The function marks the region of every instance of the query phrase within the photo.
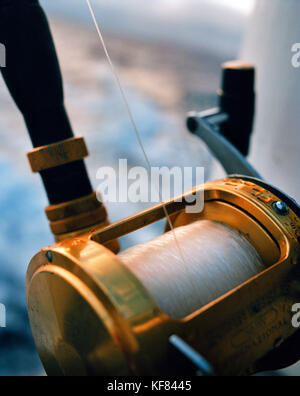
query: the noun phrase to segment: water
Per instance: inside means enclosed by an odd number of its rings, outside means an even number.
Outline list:
[[[25,177],[22,171],[18,170],[11,161],[0,160],[0,214],[0,266],[1,270],[0,283],[0,302],[6,306],[7,318],[7,329],[0,329],[0,375],[33,374],[41,371],[40,363],[31,337],[25,306],[25,271],[33,253],[49,242],[49,233],[47,223],[41,216],[41,211],[44,201],[40,190],[37,185]]]

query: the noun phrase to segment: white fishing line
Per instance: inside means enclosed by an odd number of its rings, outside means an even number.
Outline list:
[[[179,258],[172,234],[167,233],[147,243],[133,247],[120,254],[119,257],[123,262],[141,281],[157,303],[162,311],[174,318],[180,319],[192,313],[228,292],[263,271],[265,267],[260,257],[252,245],[236,231],[220,223],[209,221],[199,221],[184,227],[175,230],[177,239],[181,246],[185,257],[184,263]]]
[[[114,76],[129,117],[135,134],[139,145],[142,151],[149,173],[151,173],[152,169],[150,161],[145,149],[132,111],[124,89],[122,84],[121,79],[115,66],[109,53],[102,31],[98,22],[93,8],[91,4],[90,0],[86,0],[89,9],[101,43],[112,72]],[[166,206],[163,201],[162,194],[160,190],[159,186],[155,186],[159,195],[160,201],[163,205],[163,209],[171,230],[172,230],[174,239],[177,247],[178,252],[183,262],[185,261],[182,250],[176,238],[176,236],[172,222],[167,210]]]

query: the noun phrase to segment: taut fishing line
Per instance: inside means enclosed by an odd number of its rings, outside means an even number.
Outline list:
[[[98,22],[93,8],[91,4],[90,0],[86,0],[87,5],[91,14],[92,18],[98,34],[99,38],[112,72],[114,76],[129,117],[135,134],[139,145],[141,149],[149,172],[151,173],[151,169],[152,169],[150,161],[143,144],[142,139],[140,134],[128,100],[124,89],[122,84],[121,79],[108,50],[102,31]],[[173,233],[174,238],[180,255],[183,262],[185,262],[182,250],[178,242],[175,230],[165,204],[164,204],[161,192],[158,185],[156,187],[159,195],[160,201],[163,205],[163,209],[169,225]]]

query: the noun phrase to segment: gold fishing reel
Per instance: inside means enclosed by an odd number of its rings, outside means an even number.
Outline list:
[[[50,375],[170,375],[183,373],[184,361],[188,360],[188,354],[180,353],[174,359],[174,349],[170,341],[175,335],[193,352],[191,360],[195,364],[195,356],[203,357],[218,375],[247,375],[269,368],[264,365],[266,357],[273,353],[280,354],[290,340],[297,336],[297,330],[292,325],[292,306],[300,300],[300,250],[299,246],[300,230],[299,207],[277,190],[257,180],[241,177],[207,183],[187,193],[182,197],[154,207],[117,223],[57,243],[51,247],[45,248],[33,258],[28,271],[26,287],[28,310],[35,342],[46,371]],[[125,235],[138,230],[164,218],[166,208],[175,227],[206,219],[221,222],[240,232],[254,247],[260,255],[266,267],[263,272],[182,320],[174,320],[163,313],[141,283],[112,251],[105,247]],[[201,213],[193,214],[186,210],[194,195],[204,190],[205,207]]]

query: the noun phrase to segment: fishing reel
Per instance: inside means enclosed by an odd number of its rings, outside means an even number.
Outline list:
[[[36,0],[11,0],[9,6],[0,6],[0,19],[5,14],[4,23],[0,25],[0,41],[7,45],[7,68],[1,70],[6,82],[25,119],[35,149],[29,153],[29,160],[33,171],[41,174],[50,202],[46,212],[57,243],[40,251],[32,260],[27,273],[26,288],[28,311],[35,343],[47,374],[53,375],[249,375],[260,371],[288,366],[300,359],[297,347],[300,343],[299,333],[292,323],[292,307],[300,300],[300,212],[298,204],[281,191],[265,182],[246,160],[253,123],[255,97],[254,88],[254,67],[234,62],[225,66],[219,108],[203,113],[193,113],[188,116],[188,129],[202,139],[221,163],[228,174],[238,174],[199,186],[177,198],[110,225],[106,211],[93,192],[83,162],[87,152],[83,139],[74,137],[63,103],[63,94],[60,72],[54,46],[45,16]],[[166,233],[171,222],[175,229],[205,220],[221,223],[236,231],[256,250],[263,262],[265,269],[186,316],[177,320],[162,310],[158,302],[141,280],[126,266],[119,255],[119,238],[166,218]],[[204,210],[199,214],[190,210],[197,194],[204,194]],[[24,47],[28,58],[27,66],[20,70],[18,66],[24,54],[20,49]],[[29,40],[37,28],[40,33],[35,41]],[[15,15],[19,16],[19,29],[15,29]],[[15,12],[16,8],[23,7],[22,12]]]
[[[299,264],[300,252],[299,245],[300,231],[299,208],[291,201],[284,199],[279,191],[258,181],[234,177],[200,186],[184,196],[180,204],[178,199],[167,202],[166,207],[175,228],[199,220],[208,219],[223,223],[239,231],[255,248],[262,258],[266,267],[265,271],[182,320],[174,320],[161,311],[155,301],[142,284],[114,253],[103,246],[165,217],[163,205],[159,205],[146,211],[107,227],[56,244],[43,250],[35,256],[30,265],[26,281],[28,310],[35,342],[46,371],[51,375],[168,375],[193,373],[229,375],[245,375],[268,369],[263,360],[272,351],[280,351],[280,347],[297,332],[292,326],[292,307],[300,298]],[[194,195],[204,188],[205,208],[201,214],[188,214],[186,210]]]
[[[36,345],[47,373],[51,375],[198,375],[249,375],[260,371],[291,364],[299,359],[287,345],[295,336],[298,341],[298,332],[292,325],[292,308],[300,297],[299,265],[300,255],[299,241],[300,235],[299,206],[290,198],[274,187],[262,181],[240,151],[238,136],[231,135],[231,140],[235,140],[237,148],[222,133],[225,124],[238,122],[230,111],[225,109],[221,99],[220,107],[209,112],[188,114],[187,124],[190,131],[204,140],[227,172],[234,170],[242,174],[198,186],[181,196],[111,225],[101,224],[85,229],[87,224],[82,222],[89,212],[85,203],[96,199],[93,195],[86,198],[48,207],[46,211],[57,240],[56,244],[43,250],[34,257],[29,267],[26,284],[28,312]],[[258,253],[264,263],[264,270],[181,319],[175,319],[164,312],[147,287],[124,263],[118,253],[118,239],[166,218],[166,212],[175,229],[205,220],[222,223],[243,236]],[[249,80],[254,94],[254,68],[237,63],[225,64],[223,81],[228,78]],[[56,148],[49,156],[50,147],[31,152],[29,158],[32,164],[44,162],[33,159],[38,155],[50,158],[45,162],[57,161]],[[249,123],[243,123],[244,152],[248,150],[254,114],[250,109]],[[239,107],[249,111],[249,90],[238,91]],[[204,196],[204,209],[201,213],[191,210],[196,196]],[[169,221],[166,221],[166,233],[170,230]],[[235,101],[235,95],[230,95],[228,100]],[[63,158],[71,158],[71,152]],[[226,95],[222,89],[220,97]]]

